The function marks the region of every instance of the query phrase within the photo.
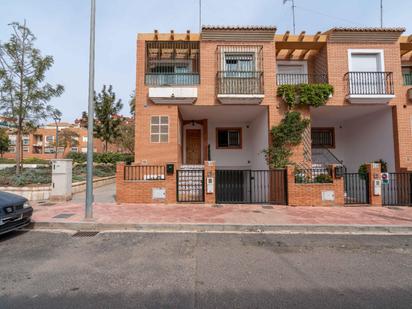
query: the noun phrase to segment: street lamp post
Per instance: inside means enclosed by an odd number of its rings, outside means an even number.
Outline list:
[[[94,75],[95,41],[95,22],[96,0],[91,0],[91,7],[90,30],[90,39],[89,62],[89,84],[88,107],[88,121],[87,144],[87,166],[86,189],[85,214],[85,219],[91,219],[93,216],[93,147],[94,103]]]

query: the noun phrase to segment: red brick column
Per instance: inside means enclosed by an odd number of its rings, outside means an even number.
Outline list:
[[[216,201],[216,174],[215,169],[216,171],[216,165],[215,161],[205,161],[204,164],[204,169],[205,197],[205,203],[208,204],[214,204]],[[213,193],[208,193],[207,190],[207,178],[209,178],[212,177],[213,179]]]
[[[116,189],[116,202],[119,203],[124,199],[124,191],[125,187],[124,180],[124,170],[125,162],[118,162],[116,165],[116,183],[115,181]]]
[[[380,182],[380,186],[382,181],[381,176],[381,164],[379,163],[369,163],[371,164],[367,164],[367,168],[369,176],[369,202],[371,206],[382,206],[382,191],[380,195],[375,195],[374,190],[374,181],[376,180]]]

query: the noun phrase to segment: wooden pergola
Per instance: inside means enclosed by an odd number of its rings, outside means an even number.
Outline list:
[[[400,38],[400,42],[401,56],[402,60],[411,61],[412,61],[412,35],[408,35],[410,36],[401,36]]]
[[[306,31],[302,31],[299,35],[291,35],[289,31],[287,31],[282,35],[275,35],[276,55],[278,59],[283,60],[304,60],[309,58],[315,55],[326,45],[327,35],[323,34],[319,31],[314,35],[306,35]]]

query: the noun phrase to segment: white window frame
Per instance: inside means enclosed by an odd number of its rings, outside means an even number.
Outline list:
[[[353,71],[352,55],[355,54],[375,54],[379,56],[379,63],[380,67],[378,72],[385,72],[384,54],[384,50],[382,49],[348,49],[348,71],[351,72]]]
[[[298,65],[303,67],[304,74],[308,74],[308,66],[307,61],[301,60],[293,60],[287,61],[283,60],[281,61],[276,61],[276,73],[278,73],[278,66],[281,65],[291,65],[289,66]]]
[[[170,117],[167,115],[152,115],[151,114],[149,123],[150,127],[150,135],[149,137],[150,143],[157,144],[165,144],[169,143],[170,137]],[[152,119],[155,117],[159,117],[159,125],[158,123],[159,128],[159,132],[152,132]],[[167,133],[162,133],[161,131],[161,127],[162,125],[165,126],[166,124],[161,124],[161,118],[163,117],[167,117],[167,129]],[[153,142],[152,139],[152,134],[157,135],[159,135],[159,141],[157,142]],[[167,142],[162,142],[161,139],[161,135],[167,134]]]

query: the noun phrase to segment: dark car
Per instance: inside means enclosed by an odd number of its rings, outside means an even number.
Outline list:
[[[29,203],[27,199],[21,196],[5,192],[0,192],[0,235],[23,227],[30,223],[33,210]]]

